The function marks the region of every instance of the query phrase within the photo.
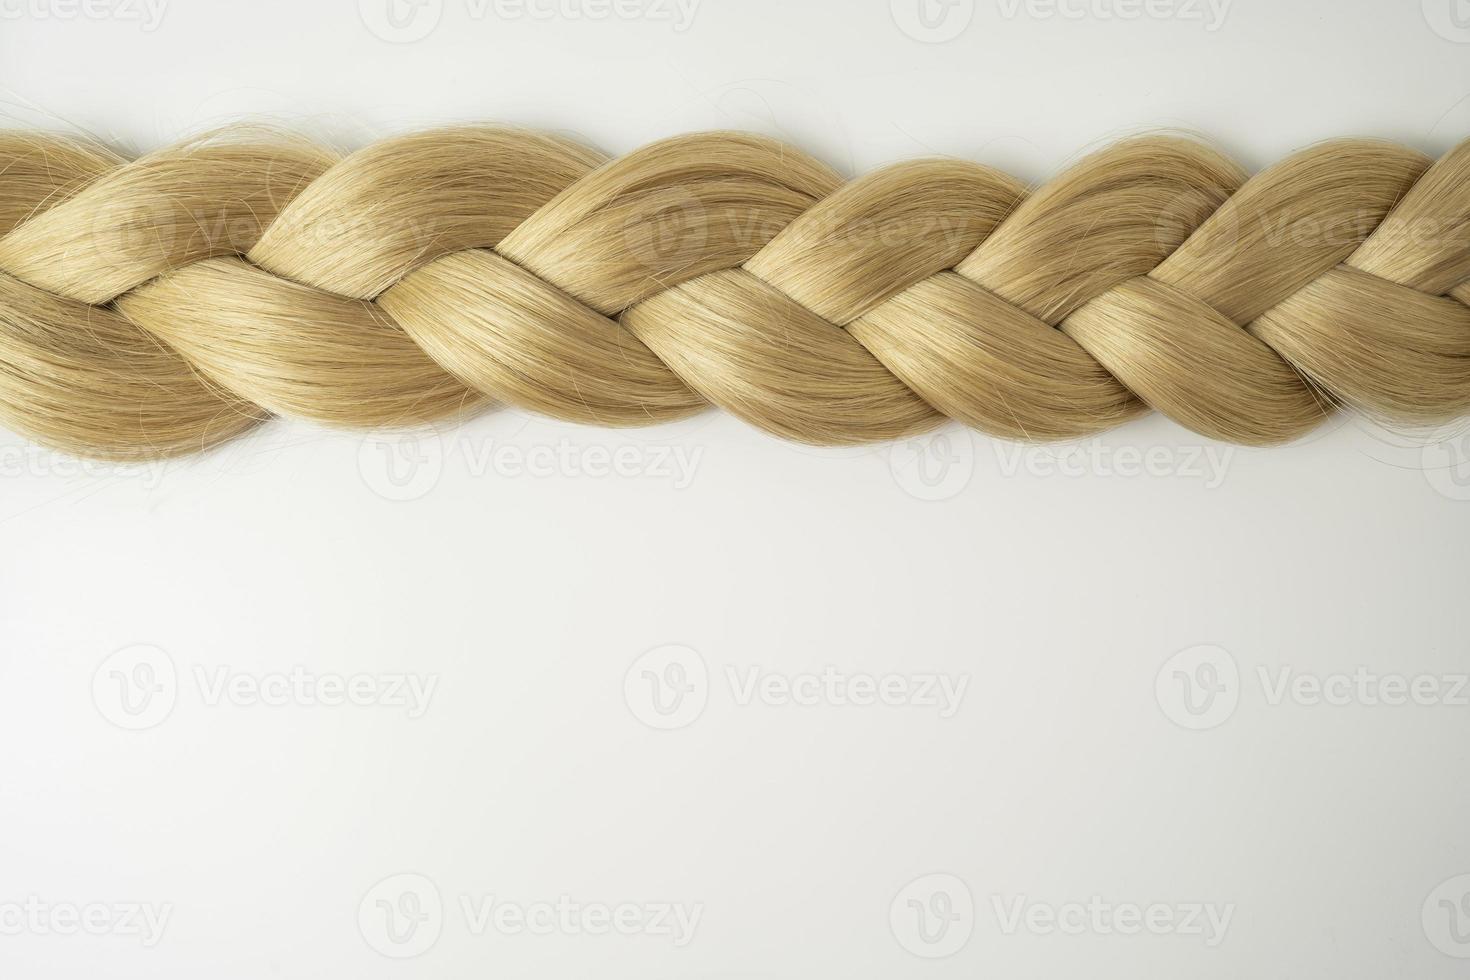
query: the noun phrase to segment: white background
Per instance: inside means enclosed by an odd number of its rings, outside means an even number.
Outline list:
[[[1461,433],[1393,434],[1344,417],[1295,447],[1259,452],[1208,444],[1156,416],[1072,447],[1016,448],[953,428],[932,441],[846,452],[788,446],[716,413],[666,428],[614,434],[495,411],[453,431],[368,439],[280,421],[201,459],[136,470],[82,465],[0,433],[0,972],[5,977],[479,977],[1452,978],[1470,963],[1470,709],[1456,679],[1470,669],[1465,610],[1470,552],[1470,442]],[[1470,6],[1463,0],[1236,0],[1224,6],[1157,0],[1138,18],[1129,2],[934,1],[925,29],[911,0],[699,0],[688,23],[675,8],[630,0],[605,17],[566,1],[429,0],[392,28],[382,0],[166,0],[159,20],[140,3],[0,0],[0,90],[6,126],[88,131],[139,152],[244,116],[263,116],[345,146],[453,120],[496,120],[558,130],[615,153],[679,131],[735,127],[777,135],[853,174],[916,155],[952,154],[1040,181],[1092,146],[1150,127],[1203,131],[1253,171],[1312,141],[1350,133],[1390,137],[1439,155],[1470,131]],[[782,703],[779,685],[828,670],[847,683],[883,685],[905,704],[848,704],[853,688],[819,688],[813,704]],[[331,705],[298,689],[260,704],[249,685],[295,676],[360,686],[361,704]],[[681,678],[686,700],[660,715],[651,680]],[[923,702],[931,679],[964,686],[955,711]],[[426,704],[393,704],[403,675],[434,685]],[[655,916],[661,905],[699,913],[692,935]],[[125,915],[135,903],[167,917],[159,934]],[[601,914],[622,916],[632,934],[595,935]],[[534,934],[504,917],[553,910]],[[1428,704],[1382,704],[1416,682]],[[1193,905],[1230,917],[1219,932]]]

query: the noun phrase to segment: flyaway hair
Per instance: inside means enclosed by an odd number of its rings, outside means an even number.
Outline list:
[[[951,158],[904,162],[850,181],[793,147],[752,134],[706,133],[667,139],[614,160],[563,138],[501,127],[461,127],[392,138],[342,158],[305,140],[249,128],[210,135],[130,161],[88,142],[28,133],[0,133],[0,424],[74,455],[135,461],[201,451],[275,414],[351,428],[409,427],[447,420],[495,403],[599,427],[672,421],[715,405],[777,436],[814,444],[857,444],[918,435],[949,418],[1003,438],[1055,441],[1098,433],[1152,409],[1209,438],[1256,446],[1291,441],[1343,406],[1398,425],[1437,425],[1470,415],[1470,140],[1437,161],[1392,142],[1341,139],[1300,151],[1250,179],[1226,157],[1193,140],[1155,135],[1114,143],[1030,192],[1009,175]]]

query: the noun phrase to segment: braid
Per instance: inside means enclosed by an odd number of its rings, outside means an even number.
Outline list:
[[[1006,438],[1063,440],[1103,431],[1152,408],[1209,437],[1253,446],[1289,441],[1320,423],[1340,402],[1397,424],[1445,423],[1470,413],[1470,140],[1436,162],[1395,143],[1344,139],[1299,152],[1249,180],[1232,162],[1193,140],[1157,136],[1125,140],[1092,155],[1029,195],[1012,177],[973,163],[936,159],[898,164],[847,183],[821,163],[777,141],[733,132],[674,137],[611,161],[573,142],[525,131],[490,127],[437,130],[384,141],[341,159],[302,139],[244,129],[188,142],[130,162],[78,140],[0,133],[0,423],[70,453],[132,460],[199,451],[277,413],[345,427],[413,426],[453,417],[493,401],[589,425],[632,426],[678,419],[713,403],[778,436],[818,444],[859,443],[915,435],[949,418]]]

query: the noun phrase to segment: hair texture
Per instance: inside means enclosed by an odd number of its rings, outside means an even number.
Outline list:
[[[778,141],[737,132],[682,135],[612,160],[563,138],[501,127],[462,127],[392,138],[342,158],[301,139],[255,128],[220,132],[129,161],[88,142],[26,133],[0,133],[0,422],[67,453],[114,459],[149,459],[203,450],[277,413],[350,428],[415,426],[456,417],[492,402],[586,424],[629,427],[675,420],[714,404],[777,436],[814,444],[851,444],[913,436],[951,418],[1000,437],[1052,441],[1099,432],[1152,409],[1209,438],[1256,446],[1291,441],[1342,404],[1402,426],[1446,423],[1470,414],[1470,140],[1436,162],[1396,143],[1342,139],[1303,150],[1251,178],[1207,145],[1170,135],[1127,139],[1095,153],[1030,193],[1007,174],[950,158],[901,163],[846,183],[829,167]]]

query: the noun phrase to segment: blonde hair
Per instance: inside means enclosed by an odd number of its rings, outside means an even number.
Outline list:
[[[628,426],[676,420],[713,403],[780,437],[825,445],[909,437],[950,418],[1001,437],[1048,440],[1094,434],[1152,408],[1211,438],[1257,446],[1288,441],[1318,424],[1339,402],[1402,425],[1449,422],[1470,412],[1470,140],[1435,163],[1405,146],[1366,140],[1335,141],[1300,152],[1248,180],[1235,164],[1199,142],[1163,135],[1126,140],[1095,153],[1029,195],[1012,177],[973,163],[944,159],[902,163],[849,182],[795,148],[755,135],[713,132],[664,140],[612,161],[568,140],[506,128],[468,126],[389,139],[341,159],[302,139],[247,128],[196,139],[129,162],[96,145],[45,135],[0,133],[0,422],[73,454],[132,460],[199,451],[275,413],[346,427],[412,426],[455,417],[493,401],[589,425]]]

